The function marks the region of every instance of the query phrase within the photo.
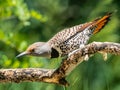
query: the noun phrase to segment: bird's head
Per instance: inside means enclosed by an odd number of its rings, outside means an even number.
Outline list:
[[[24,55],[38,56],[50,58],[51,56],[51,48],[47,43],[43,42],[37,42],[32,44],[26,49],[27,50],[23,52],[16,56],[17,57],[26,56]]]

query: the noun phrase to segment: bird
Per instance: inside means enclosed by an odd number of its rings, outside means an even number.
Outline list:
[[[106,25],[110,20],[110,18],[112,14],[112,12],[105,14],[104,16],[88,22],[82,24],[76,25],[72,27],[66,28],[62,30],[56,34],[50,39],[46,42],[36,42],[32,44],[29,46],[28,47],[25,51],[16,56],[17,57],[19,57],[27,55],[36,56],[40,57],[53,58],[64,57],[69,55],[73,52],[83,47],[87,44],[88,44],[88,42],[91,36],[101,31],[104,26],[106,26]]]

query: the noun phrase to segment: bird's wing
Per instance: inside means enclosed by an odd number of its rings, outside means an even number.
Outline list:
[[[65,29],[59,32],[55,35],[48,41],[53,47],[58,45],[62,43],[63,42],[67,41],[73,37],[77,34],[81,32],[87,28],[88,27],[91,29],[89,30],[93,30],[92,34],[96,34],[98,32],[106,25],[109,20],[112,13],[109,13],[107,14],[101,18],[98,18],[92,21],[87,23],[81,24],[68,28]]]
[[[81,24],[68,28],[64,29],[63,30],[59,32],[51,38],[48,42],[54,45],[57,45],[61,43],[66,41],[72,37],[76,34],[80,32],[90,25],[91,23],[90,21],[89,23]]]

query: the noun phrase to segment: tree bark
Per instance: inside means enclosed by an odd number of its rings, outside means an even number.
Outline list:
[[[119,43],[107,42],[95,42],[91,43],[82,48],[75,51],[71,53],[64,59],[59,67],[60,68],[54,69],[48,69],[34,68],[18,69],[0,69],[0,81],[1,83],[10,82],[17,82],[15,83],[24,82],[36,82],[34,81],[41,82],[39,81],[44,82],[51,83],[67,86],[69,85],[67,81],[65,79],[66,76],[69,75],[70,72],[78,65],[83,61],[86,60],[88,60],[90,56],[98,52],[102,54],[103,54],[105,60],[106,58],[107,60],[107,53],[110,53],[116,55],[120,55],[120,45]]]

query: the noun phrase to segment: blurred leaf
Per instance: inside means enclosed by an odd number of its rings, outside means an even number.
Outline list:
[[[31,10],[31,17],[35,18],[36,19],[41,21],[42,22],[46,22],[47,21],[47,17],[46,17],[34,10]]]

